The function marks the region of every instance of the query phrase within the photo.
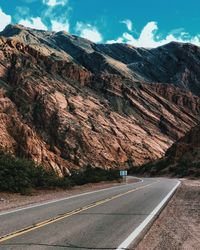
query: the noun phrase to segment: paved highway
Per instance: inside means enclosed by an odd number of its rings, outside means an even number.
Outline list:
[[[173,179],[155,178],[146,178],[137,183],[123,185],[91,192],[70,197],[45,204],[41,204],[27,208],[10,211],[0,214],[0,249],[10,250],[11,249],[19,250],[28,249],[46,250],[55,249],[116,249],[128,249],[132,241],[149,222],[172,193],[178,185],[178,181]]]

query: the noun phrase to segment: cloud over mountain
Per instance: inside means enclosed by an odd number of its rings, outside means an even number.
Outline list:
[[[196,44],[194,45],[200,46],[200,34],[197,35],[192,37],[188,33],[181,30],[180,34],[178,32],[169,34],[164,38],[160,38],[157,34],[159,30],[157,23],[158,22],[152,21],[146,24],[142,30],[138,38],[132,35],[134,34],[126,32],[125,32],[119,37],[115,40],[108,40],[107,42],[108,44],[115,43],[125,43],[138,47],[154,48],[168,43],[173,41],[178,42],[182,42]],[[130,27],[130,23],[126,23],[128,28],[129,25]]]
[[[92,24],[86,24],[81,22],[77,22],[76,27],[76,32],[82,37],[97,43],[100,42],[102,42],[103,38],[101,34],[96,27],[91,25]]]
[[[0,31],[2,31],[10,22],[11,24],[11,16],[4,13],[0,7],[0,21],[1,19],[0,26]]]

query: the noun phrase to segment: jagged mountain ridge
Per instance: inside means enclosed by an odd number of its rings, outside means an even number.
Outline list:
[[[50,32],[34,30],[18,25],[14,26],[8,25],[0,35],[8,37],[14,37],[27,44],[47,46],[59,57],[62,57],[63,52],[66,52],[69,61],[73,61],[78,63],[94,73],[100,73],[105,71],[109,73],[120,74],[133,80],[137,80],[152,83],[163,83],[174,84],[174,85],[190,91],[194,94],[198,96],[200,95],[200,75],[199,71],[200,63],[200,47],[191,44],[172,42],[154,49],[136,48],[126,44],[96,44],[86,39],[69,34],[65,32]],[[91,61],[96,61],[96,65],[91,65]]]
[[[59,172],[65,173],[71,168],[82,167],[89,163],[95,166],[108,167],[121,167],[140,164],[162,156],[170,145],[199,121],[200,103],[198,89],[198,81],[191,83],[179,73],[181,82],[163,82],[154,81],[155,74],[145,68],[140,72],[141,68],[138,63],[143,61],[143,68],[152,50],[139,49],[126,45],[101,45],[95,44],[85,39],[70,35],[64,32],[48,32],[29,29],[19,25],[9,25],[0,35],[0,77],[1,91],[0,106],[1,122],[0,133],[2,138],[0,146],[3,150],[10,151],[17,155],[26,156],[48,167],[54,168]],[[199,75],[195,71],[190,74],[196,74],[197,81]],[[155,63],[151,65],[155,71]],[[200,49],[194,46],[194,50]],[[156,68],[160,65],[156,62]]]

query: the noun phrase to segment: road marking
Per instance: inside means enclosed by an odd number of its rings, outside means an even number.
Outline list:
[[[58,221],[74,215],[95,207],[101,205],[110,201],[118,198],[144,188],[151,186],[159,181],[155,181],[155,182],[130,190],[124,193],[121,193],[99,201],[95,202],[92,203],[83,207],[65,213],[52,218],[46,220],[35,224],[10,233],[2,236],[0,236],[0,243],[10,239],[21,235],[37,229],[56,222]]]
[[[90,194],[101,192],[114,189],[121,187],[124,187],[128,185],[132,185],[136,184],[140,182],[142,183],[143,181],[144,180],[136,177],[133,177],[141,181],[124,185],[120,185],[108,188],[106,188],[98,190],[87,192],[86,192],[79,194],[63,198],[57,199],[55,199],[51,201],[45,202],[38,204],[28,206],[12,210],[5,212],[0,213],[0,216],[5,215],[16,212],[21,211],[28,209],[29,209],[46,205],[62,201],[70,199],[79,197]]]
[[[180,181],[178,181],[178,182],[174,187],[165,197],[157,206],[146,218],[129,236],[120,244],[116,250],[123,250],[128,248],[145,228],[151,221],[162,208],[165,204],[171,197],[177,188],[180,184]]]

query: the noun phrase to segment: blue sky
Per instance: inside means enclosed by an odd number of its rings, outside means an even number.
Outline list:
[[[121,42],[130,44],[135,46],[152,47],[156,47],[171,41],[190,42],[200,46],[200,17],[199,13],[200,7],[200,0],[0,0],[0,31],[9,23],[19,23],[34,28],[58,31],[63,30],[89,39],[95,42],[104,43],[108,43]]]

